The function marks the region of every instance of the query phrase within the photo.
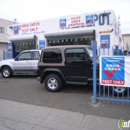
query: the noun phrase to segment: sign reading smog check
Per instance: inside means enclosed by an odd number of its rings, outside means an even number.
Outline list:
[[[121,86],[130,87],[130,80],[129,82],[130,76],[130,66],[129,68],[130,61],[130,57],[120,56],[108,56],[104,57],[106,56],[101,56],[100,59],[100,83],[101,85],[114,86]]]

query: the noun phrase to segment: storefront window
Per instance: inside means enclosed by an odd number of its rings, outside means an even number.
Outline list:
[[[36,42],[30,41],[32,42],[20,42],[14,43],[15,48],[15,52],[20,52],[26,50],[32,49],[36,49]]]

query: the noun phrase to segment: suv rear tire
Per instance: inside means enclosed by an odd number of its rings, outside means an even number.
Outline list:
[[[47,77],[45,79],[45,85],[46,89],[52,92],[55,92],[61,90],[63,87],[63,82],[60,77],[56,74],[51,74],[47,75]]]
[[[118,96],[126,95],[127,91],[127,88],[126,87],[122,87],[115,86],[111,87],[111,88],[115,96],[120,95]]]
[[[4,78],[8,78],[12,76],[12,69],[11,71],[10,67],[4,67],[3,69],[2,67],[1,73]]]

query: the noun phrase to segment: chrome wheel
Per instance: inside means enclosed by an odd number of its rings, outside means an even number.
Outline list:
[[[62,89],[63,85],[63,82],[59,76],[60,75],[54,74],[50,74],[46,76],[45,81],[45,85],[46,89],[52,92],[56,92]]]
[[[7,69],[6,68],[3,72],[4,77],[8,77],[10,74],[9,70]]]
[[[47,84],[49,88],[53,90],[57,88],[58,87],[59,87],[57,80],[55,78],[52,78],[48,79],[48,80]]]
[[[4,78],[8,78],[11,77],[12,73],[12,70],[8,67],[4,67],[3,69],[2,67],[1,73]]]

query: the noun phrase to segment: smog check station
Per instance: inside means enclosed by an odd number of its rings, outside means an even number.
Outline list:
[[[69,45],[91,45],[91,40],[96,40],[97,42],[97,47],[108,49],[113,47],[111,46],[122,46],[121,41],[119,41],[119,39],[121,35],[119,32],[118,23],[115,14],[112,10],[108,10],[108,11],[95,12],[87,14],[81,14],[70,16],[65,16],[57,18],[43,20],[30,22],[26,23],[15,24],[8,27],[8,58],[13,58],[17,56],[21,51],[31,49],[41,49],[47,46]]]

